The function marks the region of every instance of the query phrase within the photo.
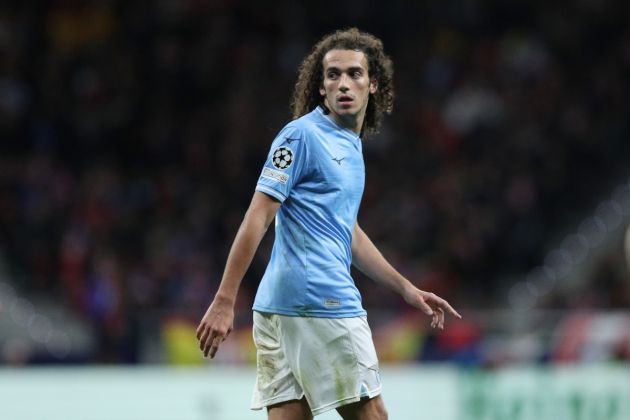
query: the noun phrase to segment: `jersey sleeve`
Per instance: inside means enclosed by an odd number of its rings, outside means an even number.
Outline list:
[[[289,125],[280,131],[272,143],[271,147],[256,186],[256,191],[262,192],[271,196],[282,202],[288,197],[292,189],[300,179],[305,171],[308,162],[306,141],[301,130]]]

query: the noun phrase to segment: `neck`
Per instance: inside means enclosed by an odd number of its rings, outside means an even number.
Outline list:
[[[363,118],[350,117],[346,118],[342,118],[338,115],[331,111],[332,118],[340,125],[353,131],[358,134],[360,133],[362,125]]]
[[[326,104],[324,104],[325,109],[325,113],[329,115],[337,124],[345,128],[349,129],[358,134],[360,134],[362,128],[365,115],[365,112],[361,112],[357,115],[348,115],[346,118],[342,117],[336,113]]]

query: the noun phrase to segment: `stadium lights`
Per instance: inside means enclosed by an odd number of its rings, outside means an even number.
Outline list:
[[[4,319],[10,319],[19,329],[28,331],[28,337],[34,342],[45,346],[49,354],[58,359],[64,359],[71,353],[72,347],[72,343],[68,334],[61,330],[55,329],[49,318],[42,314],[37,312],[35,305],[27,299],[18,296],[14,288],[6,282],[0,281],[0,314],[4,312],[10,315]],[[12,348],[28,349],[32,347],[29,343],[23,341],[21,337],[15,337],[6,340],[5,344],[0,349],[0,356],[8,351],[10,352]]]
[[[595,250],[610,242],[613,237],[612,233],[618,233],[621,227],[626,228],[630,214],[630,178],[627,182],[615,188],[609,200],[605,200],[598,204],[592,215],[587,217],[578,225],[577,232],[567,235],[561,242],[560,246],[550,251],[544,259],[544,264],[534,268],[525,276],[525,280],[517,282],[510,288],[507,294],[508,302],[514,310],[527,310],[534,306],[538,299],[550,293],[561,284],[562,280],[569,279],[577,267],[587,262],[589,256]],[[630,238],[630,228],[627,234]]]

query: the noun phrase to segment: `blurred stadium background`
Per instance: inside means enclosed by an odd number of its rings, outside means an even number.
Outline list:
[[[498,420],[513,419],[597,420],[630,419],[630,276],[623,243],[630,216],[630,4],[621,0],[534,1],[494,0],[360,2],[186,0],[126,1],[52,0],[2,3],[0,13],[0,403],[3,419],[265,419],[265,415],[248,411],[254,353],[250,337],[252,299],[269,254],[273,235],[268,235],[244,281],[239,298],[235,331],[211,364],[200,358],[193,331],[217,288],[228,249],[248,203],[271,139],[290,117],[288,105],[299,62],[319,36],[339,27],[356,26],[380,36],[395,63],[397,96],[395,113],[386,119],[380,135],[365,141],[367,184],[359,220],[394,265],[416,283],[445,297],[465,316],[462,321],[450,321],[445,331],[431,331],[420,314],[409,309],[398,297],[357,275],[383,366],[385,397],[392,419]]]

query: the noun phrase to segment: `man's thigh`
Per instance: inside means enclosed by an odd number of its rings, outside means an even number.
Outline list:
[[[338,407],[337,410],[344,420],[386,420],[388,416],[383,400],[380,395],[370,399],[363,399],[358,402]]]
[[[351,318],[300,318],[279,316],[281,328],[286,339],[284,349],[292,371],[301,387],[314,415],[317,415],[340,406],[357,402],[366,397],[371,398],[380,394],[381,386],[377,358],[367,320],[363,317]]]
[[[310,408],[305,398],[300,399],[302,400],[294,400],[281,403],[274,405],[268,407],[268,420],[312,420],[313,418]]]
[[[254,339],[257,349],[257,380],[252,401],[252,408],[277,407],[270,411],[271,414],[291,409],[293,402],[298,401],[305,397],[313,415],[317,415],[340,406],[357,402],[363,399],[376,397],[380,392],[381,387],[378,369],[378,360],[375,352],[370,330],[365,317],[333,319],[325,318],[302,318],[258,313],[254,313]],[[285,403],[290,403],[287,407],[283,407]]]

